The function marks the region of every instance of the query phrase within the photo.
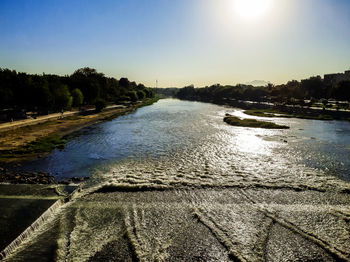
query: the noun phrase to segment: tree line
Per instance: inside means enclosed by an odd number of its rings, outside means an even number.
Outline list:
[[[327,100],[331,98],[341,101],[350,101],[350,81],[343,81],[334,85],[326,84],[320,76],[298,81],[294,80],[282,85],[275,85],[269,84],[266,86],[254,87],[256,86],[238,84],[234,86],[229,85],[225,86],[218,84],[201,88],[194,88],[193,85],[182,88],[177,92],[176,96],[181,99],[207,101],[219,101],[229,99],[261,102],[290,103],[290,104],[297,103],[303,104],[305,100]]]
[[[131,82],[126,78],[122,78],[118,80],[112,77],[107,77],[102,73],[97,72],[96,69],[87,67],[76,70],[72,75],[63,76],[48,74],[41,75],[22,73],[7,69],[0,69],[0,110],[25,111],[37,112],[39,114],[45,114],[82,106],[95,105],[97,109],[102,109],[106,103],[119,103],[123,101],[133,102],[154,96],[154,92],[142,84],[138,84]]]

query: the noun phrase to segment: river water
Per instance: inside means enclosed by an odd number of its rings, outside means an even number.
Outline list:
[[[320,121],[279,118],[264,118],[264,120],[290,126],[290,130],[277,130],[257,129],[230,126],[222,121],[226,113],[248,118],[242,110],[205,103],[165,99],[150,106],[140,108],[136,112],[82,130],[69,139],[64,150],[54,152],[47,157],[31,163],[23,168],[48,172],[60,179],[78,176],[91,177],[68,203],[54,213],[28,241],[20,245],[15,253],[8,257],[8,261],[240,261],[350,261],[350,123],[338,121]]]
[[[277,130],[255,129],[230,126],[223,122],[224,113],[230,113],[244,118],[249,117],[240,110],[206,103],[182,101],[174,99],[164,99],[153,105],[139,109],[134,113],[100,124],[82,130],[69,140],[64,150],[56,150],[47,157],[29,164],[24,168],[32,170],[49,172],[61,180],[71,177],[91,176],[94,181],[112,180],[119,183],[155,183],[165,185],[191,184],[226,185],[237,183],[309,184],[320,183],[337,178],[350,182],[350,123],[342,121],[324,121],[278,118],[264,118],[264,120],[290,126],[290,130]]]

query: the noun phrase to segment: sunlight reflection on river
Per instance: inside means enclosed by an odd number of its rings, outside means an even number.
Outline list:
[[[253,134],[249,134],[248,132],[244,133],[240,133],[235,139],[238,141],[235,144],[237,145],[240,151],[252,154],[270,154],[270,149],[268,145],[268,142],[263,140],[264,139],[260,138]]]

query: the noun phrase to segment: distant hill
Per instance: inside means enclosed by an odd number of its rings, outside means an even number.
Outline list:
[[[269,82],[262,80],[256,80],[249,82],[245,83],[246,85],[259,86],[266,86],[271,82]]]

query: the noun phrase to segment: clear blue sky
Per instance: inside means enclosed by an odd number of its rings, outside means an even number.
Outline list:
[[[183,86],[187,84],[202,86],[216,83],[229,84],[242,83],[257,79],[280,83],[293,79],[300,79],[313,75],[343,71],[350,68],[350,0],[270,0],[270,6],[258,17],[247,17],[244,11],[238,10],[234,0],[95,0],[0,0],[0,67],[32,73],[41,73],[70,74],[76,69],[87,66],[95,68],[109,76],[119,78],[124,76],[152,87],[158,78],[160,86]]]

